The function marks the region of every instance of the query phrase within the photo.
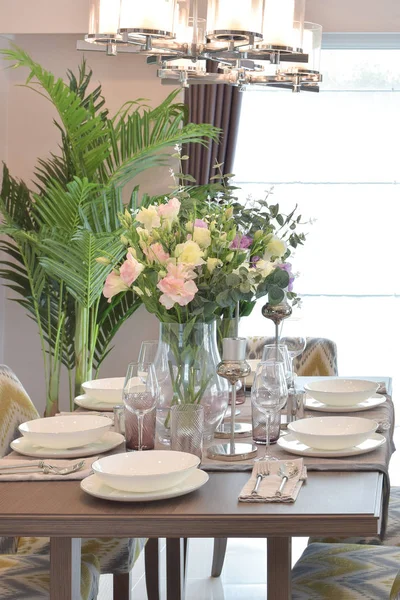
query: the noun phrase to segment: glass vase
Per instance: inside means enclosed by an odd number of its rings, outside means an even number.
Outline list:
[[[216,336],[216,321],[209,323],[198,322],[181,324],[173,323],[160,323],[160,342],[155,361],[155,366],[160,389],[160,398],[157,407],[157,429],[159,440],[163,443],[168,443],[170,439],[170,407],[179,404],[201,404],[204,409],[204,444],[211,442],[215,431],[221,422],[227,407],[229,396],[228,382],[217,375],[216,368],[221,359],[218,350]]]

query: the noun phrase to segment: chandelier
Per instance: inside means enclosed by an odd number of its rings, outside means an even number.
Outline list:
[[[125,52],[146,55],[148,64],[156,66],[158,76],[164,84],[180,84],[183,88],[193,84],[218,83],[234,85],[243,90],[250,85],[287,88],[297,92],[301,90],[319,91],[319,83],[322,79],[319,67],[322,33],[322,26],[304,21],[305,0],[90,0],[89,32],[84,41],[103,49],[110,55]],[[200,11],[206,8],[205,15]]]

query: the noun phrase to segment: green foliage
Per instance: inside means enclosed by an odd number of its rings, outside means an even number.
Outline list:
[[[52,103],[58,115],[54,123],[60,134],[60,152],[38,160],[35,172],[35,191],[30,190],[27,185],[12,178],[4,166],[0,205],[2,221],[0,232],[10,237],[2,243],[2,248],[8,258],[2,262],[1,275],[16,295],[15,299],[37,323],[41,340],[47,389],[46,415],[58,411],[58,389],[61,363],[66,366],[70,374],[75,370],[75,390],[79,391],[81,382],[92,377],[93,368],[97,371],[110,350],[113,338],[125,320],[131,316],[140,304],[140,300],[131,292],[121,294],[109,304],[102,296],[103,281],[112,268],[95,260],[101,255],[122,256],[124,248],[119,239],[122,230],[119,218],[126,208],[122,201],[122,190],[140,173],[152,167],[167,165],[176,144],[192,142],[206,144],[218,138],[218,130],[208,125],[187,124],[186,108],[175,100],[177,92],[173,92],[156,108],[149,107],[143,99],[126,102],[112,118],[106,108],[100,84],[90,92],[92,72],[83,60],[77,75],[69,70],[67,83],[55,76],[33,60],[24,50],[14,46],[0,52],[13,68],[28,68],[28,76],[25,85]],[[138,207],[139,192],[135,187],[127,208]]]

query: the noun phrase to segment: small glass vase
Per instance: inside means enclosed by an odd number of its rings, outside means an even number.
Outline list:
[[[160,345],[154,362],[160,389],[160,399],[157,406],[157,429],[159,440],[163,443],[168,443],[170,439],[170,407],[179,404],[201,404],[204,408],[204,444],[212,441],[215,430],[221,422],[227,407],[229,396],[228,382],[217,375],[216,369],[221,359],[218,351],[216,337],[216,321],[209,323],[198,322],[181,324],[173,323],[160,323]]]

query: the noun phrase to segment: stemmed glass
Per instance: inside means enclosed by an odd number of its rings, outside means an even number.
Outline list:
[[[306,337],[300,336],[288,336],[280,339],[280,343],[286,346],[292,363],[292,370],[294,374],[294,358],[298,356],[305,350],[306,344]]]
[[[270,441],[270,430],[272,420],[279,410],[283,407],[287,400],[288,395],[288,391],[283,363],[272,360],[262,362],[258,364],[251,392],[251,400],[253,404],[265,414],[266,424],[266,443],[264,456],[255,460],[264,461],[278,460],[269,455]]]
[[[293,368],[292,361],[289,354],[287,346],[280,344],[277,346],[274,344],[268,344],[263,347],[262,362],[269,361],[275,361],[283,363],[283,368],[288,388],[291,388],[293,383]]]
[[[159,388],[153,363],[145,363],[135,362],[128,365],[127,373],[125,379],[123,391],[123,399],[126,409],[132,413],[136,414],[138,421],[138,448],[141,452],[143,448],[143,420],[145,415],[155,408],[159,394]]]
[[[139,353],[138,360],[139,363],[154,363],[157,353],[159,345],[159,340],[145,340],[147,341],[142,341]]]

